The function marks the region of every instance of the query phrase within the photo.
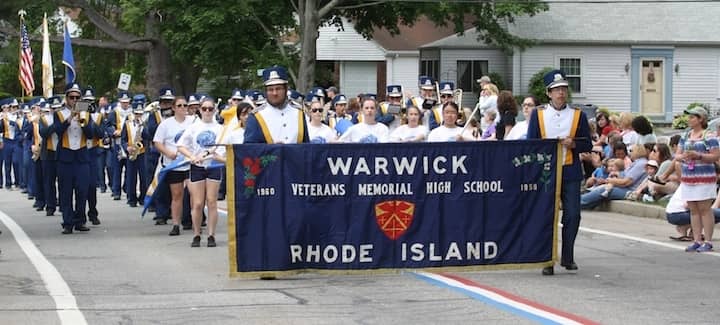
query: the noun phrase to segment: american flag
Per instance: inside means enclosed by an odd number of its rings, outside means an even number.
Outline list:
[[[33,56],[29,41],[27,30],[23,20],[21,20],[20,60],[19,79],[23,88],[27,94],[32,94],[35,88],[33,76]]]

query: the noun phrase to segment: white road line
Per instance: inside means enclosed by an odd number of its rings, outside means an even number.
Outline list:
[[[83,325],[88,324],[84,316],[77,306],[76,300],[71,290],[58,271],[46,258],[18,224],[4,212],[0,211],[0,219],[10,231],[18,244],[39,273],[47,289],[49,294],[55,302],[57,313],[62,324]]]
[[[617,233],[601,230],[594,229],[585,227],[580,227],[580,230],[586,232],[602,235],[614,237],[629,240],[640,242],[672,249],[684,251],[686,246],[681,246],[653,240]],[[709,255],[717,257],[720,257],[720,253],[716,252],[705,252],[701,255]],[[688,241],[688,245],[690,244]]]

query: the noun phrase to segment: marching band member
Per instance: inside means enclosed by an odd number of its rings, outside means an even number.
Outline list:
[[[377,104],[376,99],[369,97],[365,97],[362,101],[361,110],[363,117],[363,121],[350,127],[339,139],[340,142],[367,143],[381,143],[388,142],[389,131],[386,125],[377,122],[375,117],[377,109]]]
[[[30,150],[31,140],[28,136],[29,126],[30,126],[29,119],[30,112],[31,112],[29,103],[23,103],[17,121],[20,132],[19,131],[18,152],[19,156],[18,159],[20,168],[19,169],[19,186],[23,194],[29,193],[28,184],[29,174],[30,168],[31,154]]]
[[[288,92],[288,96],[290,103],[294,108],[303,110],[303,102],[305,97],[299,92],[295,90],[289,90]]]
[[[50,107],[48,101],[42,100],[38,106],[37,111],[33,111],[32,126],[31,132],[32,134],[32,145],[31,149],[32,155],[32,159],[34,178],[33,176],[34,184],[33,186],[35,198],[35,202],[33,206],[37,211],[42,211],[45,207],[44,174],[42,166],[41,155],[43,140],[40,134],[40,117],[47,112],[50,112]]]
[[[432,109],[436,107],[439,104],[435,94],[434,93],[436,88],[433,79],[427,76],[419,76],[419,85],[421,93],[419,97],[414,97],[408,100],[412,103],[406,105],[409,106],[413,105],[421,109],[422,115],[422,124],[428,126],[431,131],[433,128],[430,124],[429,118],[432,113]]]
[[[123,126],[127,118],[132,112],[130,106],[131,98],[127,92],[120,92],[118,100],[120,105],[116,107],[114,111],[109,113],[105,125],[107,134],[111,135],[113,140],[111,146],[112,153],[111,168],[112,173],[111,182],[111,189],[113,200],[120,200],[121,196],[122,176],[122,171],[126,164],[126,154],[121,147],[120,140]]]
[[[259,91],[255,90],[253,90],[250,96],[252,101],[256,108],[258,108],[266,103],[266,99],[265,94]]]
[[[171,120],[174,113],[180,111],[183,115],[183,120],[187,113],[187,103],[184,98],[177,103],[173,88],[166,87],[159,90],[158,103],[154,105],[152,103],[148,105],[152,111],[151,111],[142,133],[144,144],[146,148],[145,159],[146,180],[152,180],[161,155],[160,150],[155,147],[156,142],[155,138],[156,132],[160,124],[167,120]],[[156,198],[150,208],[156,210],[155,225],[166,225],[171,213],[171,188],[164,182],[157,186],[155,194]],[[185,105],[178,110],[177,105]],[[168,163],[173,160],[165,162]]]
[[[336,95],[332,101],[331,110],[327,117],[327,123],[330,128],[336,131],[341,135],[346,130],[343,125],[338,125],[338,122],[345,120],[349,121],[350,125],[358,123],[357,113],[351,112],[348,111],[348,100],[346,96],[342,94]],[[347,123],[344,124],[348,125]]]
[[[287,100],[287,73],[284,67],[275,66],[264,70],[263,75],[265,90],[268,97],[267,103],[258,108],[256,112],[248,117],[245,133],[245,143],[265,143],[269,144],[278,143],[303,143],[309,141],[305,114],[300,110],[293,108]]]
[[[84,231],[90,231],[85,225],[84,213],[87,200],[87,194],[89,186],[89,164],[90,156],[87,149],[87,139],[93,136],[92,124],[88,122],[89,117],[88,112],[80,112],[74,111],[76,103],[81,97],[81,91],[78,84],[72,84],[66,91],[66,105],[60,110],[55,112],[53,128],[60,140],[57,153],[58,159],[58,174],[60,201],[63,219],[63,234],[71,234],[73,230]]]
[[[103,115],[97,111],[97,107],[95,103],[94,91],[90,86],[84,90],[84,94],[82,100],[90,103],[89,119],[88,123],[91,124],[93,131],[93,137],[87,139],[87,146],[88,154],[90,158],[89,163],[89,167],[90,177],[88,183],[87,208],[87,217],[93,225],[100,225],[99,214],[97,207],[97,187],[99,170],[98,163],[98,158],[102,153],[101,141],[104,136],[103,119]],[[81,212],[85,215],[85,210]]]
[[[207,205],[208,213],[208,230],[207,247],[216,247],[215,232],[218,218],[217,199],[222,173],[220,168],[207,169],[213,159],[219,161],[225,161],[225,147],[215,145],[223,142],[226,130],[214,119],[215,105],[214,99],[208,96],[203,99],[200,105],[202,119],[190,126],[183,134],[177,143],[177,150],[191,160],[190,173],[190,181],[188,185],[192,202],[192,223],[194,236],[190,247],[200,247],[200,239],[201,226],[203,215],[203,208]]]
[[[163,120],[157,128],[153,140],[154,144],[158,151],[162,154],[161,161],[163,167],[173,162],[179,155],[177,148],[176,143],[187,129],[192,125],[192,121],[187,115],[187,102],[185,98],[181,97],[177,97],[171,104],[174,117]],[[182,214],[183,196],[183,191],[185,182],[189,175],[189,166],[183,166],[169,172],[165,178],[165,183],[169,185],[170,197],[170,211],[173,227],[169,235],[176,236],[180,234],[180,226]],[[160,215],[160,202],[157,203],[158,219]],[[156,224],[162,221],[157,220]]]
[[[454,83],[450,82],[441,82],[439,85],[440,93],[440,97],[441,103],[430,110],[429,115],[429,125],[431,130],[443,124],[443,114],[442,109],[446,103],[453,101]]]
[[[145,147],[142,141],[142,130],[145,124],[142,120],[144,109],[140,101],[133,104],[133,112],[134,116],[125,122],[121,136],[121,144],[128,154],[128,158],[126,170],[125,179],[127,198],[127,204],[131,207],[136,207],[139,201],[142,205],[147,188],[148,182],[146,178],[145,167]],[[138,196],[138,178],[139,180],[139,194]]]
[[[532,112],[528,125],[527,139],[559,139],[563,149],[562,157],[558,157],[558,164],[563,163],[561,190],[560,197],[563,209],[562,220],[562,251],[560,264],[568,270],[578,270],[577,265],[574,260],[574,244],[578,231],[581,217],[580,213],[581,203],[581,183],[583,179],[582,167],[579,157],[579,152],[589,152],[592,148],[588,120],[584,112],[577,108],[570,107],[567,102],[569,84],[564,73],[558,69],[546,73],[543,79],[550,103],[539,107]],[[542,275],[554,275],[554,266],[548,266],[543,269]]]
[[[58,158],[57,153],[59,142],[59,138],[55,131],[55,112],[62,109],[62,100],[60,96],[49,97],[50,109],[42,115],[40,119],[39,132],[43,140],[41,148],[40,158],[43,171],[43,183],[46,208],[46,216],[53,216],[58,206],[58,193],[57,189],[58,177]]]
[[[0,124],[0,131],[3,136],[3,144],[5,180],[5,188],[11,191],[13,183],[18,187],[20,178],[19,171],[20,166],[19,162],[20,158],[19,142],[20,128],[18,125],[18,121],[19,117],[18,110],[19,105],[16,99],[12,98],[7,101],[8,110]]]
[[[402,113],[405,109],[402,102],[402,86],[398,85],[389,85],[387,88],[388,101],[379,104],[380,109],[377,118],[378,122],[385,124],[391,133],[401,125],[402,121],[401,117]]]
[[[414,106],[407,107],[407,122],[396,129],[390,134],[390,142],[423,142],[427,137],[429,132],[426,126],[420,124],[421,120],[421,114],[420,109]]]

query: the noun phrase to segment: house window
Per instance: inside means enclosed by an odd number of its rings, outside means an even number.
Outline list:
[[[466,92],[479,93],[479,86],[476,81],[478,79],[487,74],[488,70],[488,60],[475,60],[473,61],[457,61],[457,86]]]
[[[560,68],[566,75],[570,88],[571,92],[575,94],[580,94],[582,89],[581,58],[560,58]]]
[[[420,63],[420,75],[425,76],[431,77],[434,81],[438,79],[439,71],[439,60],[421,60]]]

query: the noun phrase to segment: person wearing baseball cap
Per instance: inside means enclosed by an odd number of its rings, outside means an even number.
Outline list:
[[[592,147],[589,124],[586,115],[579,109],[570,107],[567,102],[568,94],[568,82],[563,72],[559,70],[553,70],[544,75],[543,80],[550,103],[541,106],[532,113],[528,125],[528,139],[558,139],[562,147],[563,156],[558,157],[558,163],[563,165],[561,190],[561,200],[563,208],[562,221],[562,252],[560,264],[567,270],[574,271],[578,269],[574,259],[574,245],[580,225],[581,185],[583,178],[582,168],[578,153],[591,151]],[[542,275],[554,275],[554,263],[542,269]]]

